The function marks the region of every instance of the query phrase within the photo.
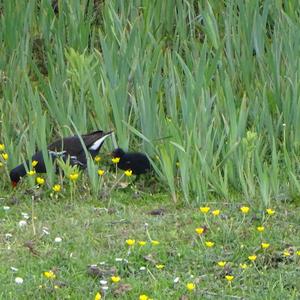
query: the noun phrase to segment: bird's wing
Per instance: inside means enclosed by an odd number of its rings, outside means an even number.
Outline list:
[[[108,132],[106,133],[102,131],[95,131],[95,132],[85,135],[82,136],[82,138],[87,148],[87,149],[91,150],[96,151],[98,150],[104,141],[108,136],[112,134],[112,132]]]

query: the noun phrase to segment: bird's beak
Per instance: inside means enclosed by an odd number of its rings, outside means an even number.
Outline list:
[[[15,188],[17,186],[17,182],[16,181],[12,181],[11,183],[13,188]]]
[[[113,134],[114,131],[112,130],[107,132],[106,131],[105,135],[109,135]]]

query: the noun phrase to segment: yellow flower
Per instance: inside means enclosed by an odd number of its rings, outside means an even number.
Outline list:
[[[284,256],[287,257],[291,255],[289,251],[287,250],[286,249],[283,253]]]
[[[35,170],[31,170],[27,172],[27,175],[32,176],[36,174],[36,171]]]
[[[56,276],[53,271],[49,270],[51,271],[46,271],[43,273],[46,278],[49,279],[55,279],[56,277]]]
[[[156,240],[152,240],[151,243],[153,246],[156,246],[160,244],[160,242]]]
[[[76,181],[78,179],[79,175],[79,173],[78,172],[74,173],[76,172],[72,173],[69,175],[69,179],[72,181]]]
[[[255,261],[257,258],[257,256],[255,255],[250,255],[252,256],[248,256],[248,259],[251,261]]]
[[[97,163],[101,161],[101,157],[97,155],[96,157],[95,155],[94,161]]]
[[[105,172],[105,171],[101,169],[100,168],[97,172],[99,176],[103,176]]]
[[[246,206],[242,206],[240,209],[243,214],[247,214],[249,212],[250,208]]]
[[[209,212],[210,208],[211,207],[200,207],[199,209],[202,213],[206,213],[205,214]]]
[[[114,164],[118,164],[120,160],[120,157],[115,157],[111,159],[113,160],[112,161]]]
[[[220,211],[218,208],[217,210],[213,210],[212,213],[214,216],[219,216],[220,212]]]
[[[264,226],[258,226],[257,229],[257,231],[262,232],[265,230]]]
[[[5,149],[5,145],[4,144],[0,144],[0,151],[4,151]]]
[[[128,239],[127,238],[126,243],[128,246],[133,246],[135,244],[135,240],[133,239]]]
[[[53,191],[56,192],[60,192],[61,190],[61,185],[59,184],[55,184],[52,188]]]
[[[139,296],[139,300],[149,300],[149,297],[147,295],[143,294]]]
[[[230,282],[234,279],[234,276],[232,275],[227,275],[226,274],[225,279]]]
[[[132,176],[132,170],[128,169],[130,170],[127,170],[123,173],[128,177]]]
[[[215,243],[210,241],[206,241],[205,244],[208,248],[210,248],[214,246],[215,244]]]
[[[146,241],[138,241],[139,246],[145,246],[146,245]]]
[[[245,263],[240,263],[240,268],[244,269],[248,268],[248,265]]]
[[[101,300],[101,295],[98,291],[95,296],[94,300]]]
[[[268,243],[261,243],[262,250],[263,249],[265,249],[269,248],[270,244]]]
[[[8,160],[9,156],[7,153],[3,153],[1,154],[3,159],[6,160]]]
[[[38,162],[37,160],[33,160],[32,163],[32,167],[35,168],[37,166]]]
[[[268,215],[272,215],[275,214],[275,210],[270,209],[272,208],[267,208],[269,209],[266,209],[266,211]]]
[[[45,183],[45,179],[41,177],[37,177],[36,180],[37,184],[42,185]]]
[[[296,253],[297,256],[300,256],[300,250],[297,250]]]
[[[199,227],[195,229],[196,233],[198,233],[200,235],[204,233],[204,228],[203,227]]]
[[[217,266],[223,267],[227,264],[226,263],[225,261],[220,261],[216,263],[219,265]]]
[[[156,265],[156,268],[159,269],[163,269],[164,267],[164,265],[163,264],[160,264]]]
[[[111,279],[113,283],[117,283],[122,279],[118,276],[112,276]]]
[[[188,283],[187,282],[186,287],[189,291],[193,291],[196,287],[197,286],[193,283]]]

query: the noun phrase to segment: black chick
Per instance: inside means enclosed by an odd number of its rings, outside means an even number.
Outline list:
[[[150,171],[151,170],[151,166],[150,162],[148,158],[145,154],[138,152],[126,152],[120,148],[116,148],[112,153],[113,158],[119,157],[120,159],[119,164],[118,162],[117,167],[123,170],[132,170],[133,175],[139,175],[144,174]]]

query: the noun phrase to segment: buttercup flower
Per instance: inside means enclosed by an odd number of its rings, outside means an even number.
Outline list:
[[[257,256],[255,255],[250,255],[252,256],[248,256],[248,259],[251,261],[255,261],[257,258]]]
[[[133,239],[128,239],[127,238],[126,243],[128,246],[133,246],[135,244],[135,240]]]
[[[8,160],[9,156],[7,153],[2,153],[1,155],[4,160]]]
[[[101,295],[98,291],[95,296],[94,300],[101,300]]]
[[[97,163],[101,161],[101,157],[97,155],[96,157],[95,155],[94,161]]]
[[[28,177],[29,176],[32,176],[36,174],[36,171],[35,170],[31,170],[27,172]]]
[[[284,250],[283,255],[283,256],[287,257],[291,255],[289,251],[288,250]]]
[[[206,241],[205,244],[208,248],[210,248],[214,246],[216,244],[214,242],[210,241]]]
[[[114,164],[118,164],[120,160],[120,157],[114,157],[116,158],[112,158],[112,161]]]
[[[227,275],[226,274],[225,279],[230,282],[234,279],[234,276],[232,275]]]
[[[196,287],[197,286],[193,283],[188,283],[187,282],[186,287],[189,291],[193,291]]]
[[[146,245],[146,241],[138,241],[139,246],[145,246]]]
[[[32,163],[32,167],[35,168],[37,166],[38,162],[37,160],[33,160]]]
[[[143,294],[139,296],[139,300],[149,300],[149,297],[147,295]]]
[[[56,277],[56,276],[53,271],[49,270],[51,271],[46,271],[43,273],[46,278],[49,279],[55,279]]]
[[[61,185],[59,184],[55,184],[52,188],[53,191],[58,193],[59,192],[61,191]]]
[[[69,179],[72,181],[76,181],[78,179],[79,175],[79,173],[77,172],[73,172],[75,173],[72,173],[69,175]]]
[[[269,248],[270,244],[268,243],[261,243],[262,250],[263,249],[265,249]]]
[[[153,246],[156,246],[160,244],[160,242],[156,240],[152,240],[151,243]]]
[[[5,149],[5,145],[4,144],[0,144],[0,151],[4,151]]]
[[[210,208],[211,207],[206,207],[208,206],[204,207],[200,207],[199,209],[202,213],[206,213],[205,214],[209,212]]]
[[[36,180],[37,184],[42,185],[45,183],[45,179],[41,177],[37,177]]]
[[[203,227],[199,227],[195,229],[196,233],[200,235],[204,233],[204,228]]]
[[[219,265],[217,266],[223,267],[227,264],[226,263],[225,261],[220,261],[216,263]]]
[[[220,210],[218,209],[214,210],[213,209],[212,214],[215,216],[219,216],[220,212]]]
[[[250,208],[246,206],[242,206],[240,209],[243,214],[247,214],[250,210]]]
[[[99,176],[103,176],[105,172],[105,171],[101,169],[100,168],[97,172]]]
[[[127,170],[123,173],[128,177],[132,176],[132,170]]]
[[[245,263],[240,263],[240,268],[244,269],[248,268],[248,265]]]
[[[112,276],[111,279],[113,283],[117,283],[122,279],[118,276]]]
[[[163,269],[164,267],[164,265],[163,264],[160,264],[156,265],[156,268],[159,269]]]
[[[270,215],[274,215],[275,214],[275,210],[270,209],[272,208],[267,208],[269,209],[266,209],[267,214]]]
[[[296,253],[297,256],[300,256],[300,250],[297,250]]]
[[[265,228],[263,227],[265,226],[258,226],[257,229],[257,231],[262,232],[263,232]]]

